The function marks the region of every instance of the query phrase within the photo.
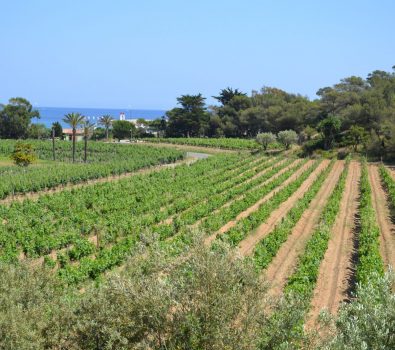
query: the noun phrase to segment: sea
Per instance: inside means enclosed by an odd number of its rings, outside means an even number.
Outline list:
[[[91,121],[93,123],[97,123],[100,117],[104,115],[111,115],[115,120],[119,120],[121,113],[124,113],[126,120],[142,118],[146,120],[152,120],[163,117],[166,112],[165,110],[125,109],[87,108],[58,107],[34,107],[34,109],[38,110],[40,114],[40,119],[33,118],[31,122],[35,124],[39,123],[44,124],[49,128],[55,122],[59,122],[64,127],[69,126],[62,121],[62,120],[65,115],[69,113],[79,113],[85,116],[87,120]]]

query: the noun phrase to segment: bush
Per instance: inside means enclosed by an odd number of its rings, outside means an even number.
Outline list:
[[[302,148],[303,152],[302,155],[307,156],[311,156],[314,152],[314,151],[319,149],[323,149],[324,145],[323,140],[321,139],[312,139],[314,140],[310,140],[305,143],[304,144]]]
[[[289,149],[292,144],[296,144],[298,140],[298,136],[296,132],[293,130],[285,130],[279,132],[277,138],[278,136],[278,141],[287,149]]]
[[[85,349],[105,348],[110,349],[127,348],[178,349],[254,349],[258,343],[260,322],[266,321],[262,302],[266,289],[251,266],[227,252],[226,247],[220,252],[214,253],[207,249],[195,248],[188,259],[180,265],[172,268],[164,276],[162,270],[169,267],[167,258],[160,253],[153,253],[148,260],[135,259],[131,260],[125,270],[124,276],[111,278],[108,283],[86,295],[77,311],[79,318],[75,340],[79,347]]]
[[[33,147],[30,143],[17,142],[15,145],[14,150],[11,156],[11,158],[14,162],[16,165],[26,167],[28,166],[36,160],[36,156]]]
[[[273,133],[269,132],[265,132],[267,133],[259,133],[256,137],[256,141],[263,146],[264,150],[267,150],[270,144],[274,143],[276,141],[276,137]]]
[[[22,264],[15,265],[0,263],[0,272],[2,279],[0,286],[0,349],[67,349],[71,350],[92,349],[227,349],[256,350],[307,348],[303,347],[309,339],[295,328],[303,318],[307,306],[305,302],[289,297],[279,300],[269,301],[264,283],[248,260],[241,260],[223,244],[216,252],[201,247],[202,242],[198,239],[184,261],[174,260],[154,240],[149,251],[139,248],[120,274],[113,275],[101,284],[86,286],[83,293],[77,290],[65,288],[48,268],[35,268]],[[382,278],[372,279],[373,283],[359,286],[357,300],[341,307],[338,319],[333,321],[330,338],[323,339],[320,345],[326,349],[393,349],[395,345],[395,297],[392,290],[395,286],[393,276],[387,275]]]
[[[335,322],[334,336],[321,348],[334,350],[347,349],[395,349],[395,295],[393,292],[395,285],[394,275],[391,272],[382,277],[373,278],[371,283],[358,286],[357,298],[351,303],[343,305],[340,309],[337,320]]]
[[[346,150],[339,150],[337,154],[337,159],[342,160],[346,159],[350,154],[350,152]]]
[[[76,349],[67,344],[67,338],[71,324],[70,320],[73,312],[72,293],[69,294],[54,276],[49,269],[45,268],[32,269],[31,266],[20,264],[16,266],[8,264],[0,263],[0,273],[1,277],[0,290],[0,349],[18,350],[23,349]]]

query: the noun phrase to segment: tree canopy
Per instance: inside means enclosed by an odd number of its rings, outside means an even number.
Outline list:
[[[355,143],[362,144],[371,156],[395,158],[395,73],[376,70],[369,74],[366,79],[355,76],[346,77],[333,86],[320,88],[317,92],[318,98],[313,100],[299,94],[290,93],[274,87],[265,86],[260,91],[252,91],[251,95],[230,87],[223,89],[213,98],[220,104],[205,107],[203,95],[183,95],[176,100],[181,106],[167,112],[167,125],[164,133],[168,136],[182,137],[193,136],[218,137],[255,137],[260,133],[270,132],[276,134],[285,130],[294,130],[298,135],[298,141],[326,149],[353,144],[356,151]],[[360,129],[350,129],[357,125]]]
[[[19,97],[9,99],[9,103],[5,105],[0,108],[0,138],[8,138],[13,139],[26,138],[28,135],[30,125],[33,118],[39,118],[40,116],[38,111],[33,109],[33,107],[29,101],[25,99],[20,97]]]
[[[166,113],[168,120],[167,132],[169,136],[182,136],[186,137],[195,136],[204,136],[208,124],[209,118],[205,105],[205,98],[200,94],[195,95],[183,95],[176,100],[181,107],[174,108]]]
[[[114,138],[121,140],[122,139],[130,139],[134,132],[135,132],[136,128],[133,123],[128,122],[130,121],[121,120],[117,120],[112,122],[112,129]]]
[[[63,133],[63,129],[60,123],[58,122],[54,122],[52,125],[52,127],[55,131],[55,137],[62,137]]]
[[[250,95],[236,88],[228,87],[219,91],[218,95],[213,97],[219,104],[207,107],[205,97],[200,93],[182,95],[176,99],[177,106],[168,111],[163,118],[139,126],[135,136],[146,136],[146,130],[157,132],[162,137],[227,137],[254,138],[261,133],[278,133],[285,130],[294,130],[298,135],[298,143],[307,144],[312,149],[317,148],[330,149],[334,147],[354,146],[354,150],[358,150],[358,145],[362,145],[367,154],[377,158],[383,157],[389,159],[395,159],[395,71],[389,72],[376,70],[368,74],[366,78],[352,76],[342,79],[336,84],[318,89],[317,98],[313,100],[299,94],[290,93],[275,87],[265,86],[259,90],[253,90]],[[0,106],[0,138],[27,138],[31,119],[39,116],[26,99],[14,98],[6,106]],[[122,124],[117,122],[117,135],[121,138],[129,138],[132,126],[127,122]],[[107,120],[101,119],[100,123],[105,127],[107,139],[112,119],[108,116]]]

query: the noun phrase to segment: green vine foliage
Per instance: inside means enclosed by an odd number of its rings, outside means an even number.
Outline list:
[[[334,165],[334,161],[332,161],[328,167],[323,171],[322,171],[308,190],[295,204],[279,224],[275,227],[273,231],[256,246],[254,254],[254,261],[258,269],[265,269],[275,256],[283,243],[284,243],[294,227],[317,194],[326,178],[327,178]]]
[[[358,283],[363,284],[369,283],[372,276],[382,276],[384,272],[384,267],[379,248],[379,241],[380,231],[376,219],[375,211],[372,204],[371,188],[366,161],[364,161],[362,165],[362,171],[360,185],[360,207],[359,211],[360,217],[360,228],[359,239],[358,256],[359,256],[356,275]]]

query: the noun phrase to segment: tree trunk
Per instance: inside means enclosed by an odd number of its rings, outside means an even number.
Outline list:
[[[72,133],[72,161],[74,164],[75,160],[75,144],[76,140],[75,139],[76,134],[76,130],[77,129],[73,128]]]
[[[55,154],[55,128],[52,128],[52,145],[53,157],[53,161],[57,160],[56,159]]]
[[[107,142],[109,138],[109,129],[110,128],[106,127],[106,138]]]

